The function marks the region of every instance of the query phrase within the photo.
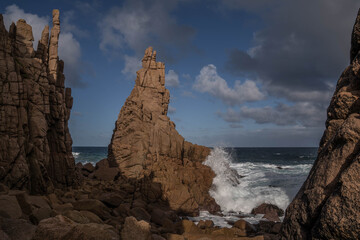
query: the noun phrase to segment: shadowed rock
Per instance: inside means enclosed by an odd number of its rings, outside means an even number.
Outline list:
[[[336,89],[327,112],[326,129],[321,140],[317,159],[307,179],[286,211],[281,234],[284,239],[357,239],[360,235],[360,173],[360,98],[360,44],[360,11],[359,11],[354,28],[351,41],[352,45],[350,53],[351,63],[345,70],[338,81]]]
[[[33,193],[43,193],[51,191],[55,187],[71,186],[74,182],[75,167],[72,152],[72,141],[68,127],[68,122],[73,101],[71,94],[71,89],[64,87],[65,78],[63,74],[64,63],[58,57],[58,39],[60,31],[59,10],[53,10],[53,26],[49,41],[49,26],[45,27],[38,45],[38,50],[34,51],[32,43],[33,39],[32,27],[21,19],[16,23],[10,26],[9,32],[6,31],[2,16],[0,15],[0,146],[0,181],[11,188],[28,189]]]
[[[118,166],[122,175],[130,179],[140,180],[146,178],[156,183],[160,183],[162,188],[162,198],[168,201],[171,208],[188,214],[196,214],[200,207],[212,206],[216,210],[220,209],[209,195],[208,191],[211,186],[214,175],[213,171],[202,163],[210,152],[209,148],[192,144],[186,141],[175,129],[175,124],[167,117],[170,94],[165,87],[165,64],[156,61],[156,53],[151,47],[146,49],[142,64],[142,69],[138,70],[135,86],[121,110],[116,123],[111,142],[109,146],[108,159],[110,166]]]

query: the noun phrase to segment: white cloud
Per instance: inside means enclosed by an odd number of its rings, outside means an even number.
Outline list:
[[[74,37],[72,33],[65,29],[65,30],[61,27],[62,31],[59,37],[59,55],[60,59],[64,60],[65,65],[64,70],[66,78],[66,82],[68,86],[75,87],[83,87],[85,84],[81,80],[82,63],[81,58],[81,49],[80,44]],[[5,25],[8,29],[12,22],[16,23],[20,19],[24,19],[28,24],[32,26],[33,33],[34,39],[34,49],[36,50],[37,45],[39,40],[41,36],[42,31],[46,25],[49,25],[50,17],[48,16],[43,16],[41,17],[35,14],[27,13],[22,9],[14,4],[7,7],[3,16]],[[61,19],[61,13],[60,16]]]
[[[41,17],[35,14],[27,13],[25,13],[23,9],[20,9],[17,5],[13,4],[13,5],[8,6],[5,8],[5,12],[3,15],[4,23],[6,28],[9,29],[10,26],[13,21],[16,25],[16,22],[20,19],[24,19],[27,23],[28,24],[32,26],[33,35],[34,39],[34,49],[38,48],[37,47],[38,42],[41,37],[42,30],[43,30],[46,25],[48,25],[49,21],[50,18],[47,16]]]
[[[235,82],[234,88],[230,88],[227,83],[225,79],[221,78],[218,74],[216,68],[213,64],[209,64],[201,69],[200,74],[196,78],[193,88],[201,92],[205,92],[209,93],[213,96],[222,100],[226,104],[231,106],[241,104],[245,102],[258,101],[264,99],[264,94],[260,91],[255,82],[250,80],[246,80],[242,85],[240,81]]]
[[[179,85],[179,77],[177,73],[173,70],[169,70],[167,74],[165,74],[165,82],[166,86],[173,87],[178,87]]]
[[[141,60],[138,58],[134,56],[132,56],[124,55],[124,60],[125,62],[124,67],[122,71],[123,74],[128,76],[130,77],[134,77],[136,76],[136,72],[141,69]]]

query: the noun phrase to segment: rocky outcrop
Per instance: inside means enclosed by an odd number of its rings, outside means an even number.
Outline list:
[[[219,209],[207,192],[211,186],[214,175],[213,171],[202,163],[210,152],[209,148],[192,144],[186,141],[176,130],[174,124],[167,115],[170,96],[169,92],[165,87],[165,64],[156,61],[156,53],[151,47],[146,49],[142,64],[142,69],[138,70],[135,86],[121,110],[116,122],[108,153],[108,160],[111,166],[115,166],[119,168],[123,176],[136,180],[147,179],[155,183],[161,184],[162,198],[167,201],[172,209],[188,214],[195,214],[200,207],[207,207],[212,206],[214,211]]]
[[[44,27],[36,52],[33,48],[33,40],[32,27],[21,18],[16,24],[12,23],[8,33],[5,28],[2,16],[0,14],[0,90],[1,94],[0,101],[0,181],[11,188],[27,189],[34,193],[43,193],[51,191],[55,187],[69,186],[74,183],[75,164],[72,154],[72,141],[68,127],[68,122],[73,101],[71,94],[71,89],[64,87],[65,78],[63,73],[64,63],[58,58],[58,42],[60,30],[59,11],[53,10],[53,26],[49,40],[49,26]]]
[[[281,233],[283,239],[358,239],[360,235],[360,173],[360,59],[360,11],[359,11],[352,35],[350,56],[351,62],[342,74],[338,81],[336,89],[327,112],[326,129],[321,140],[317,159],[307,179],[294,199],[287,209]]]

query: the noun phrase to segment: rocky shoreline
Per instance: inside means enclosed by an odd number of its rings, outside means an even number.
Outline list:
[[[211,220],[201,221],[197,224],[178,214],[170,207],[166,201],[160,201],[161,189],[149,186],[146,181],[132,182],[120,175],[118,169],[109,167],[103,159],[95,168],[90,164],[83,165],[79,163],[76,167],[78,174],[83,176],[81,183],[78,187],[65,190],[56,189],[54,193],[46,195],[29,195],[26,191],[12,190],[0,183],[0,239],[22,239],[26,240],[49,239],[158,239],[199,239],[205,237],[209,239],[275,239],[280,230],[281,223],[265,219],[255,226],[243,220],[235,221],[232,228],[217,228]],[[284,213],[275,206],[265,204],[254,210],[253,214],[265,214],[265,218],[277,218]]]

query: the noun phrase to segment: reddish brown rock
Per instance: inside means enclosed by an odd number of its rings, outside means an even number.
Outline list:
[[[41,221],[37,227],[34,236],[32,240],[56,239],[57,240],[118,240],[119,236],[116,231],[113,227],[105,224],[98,224],[94,223],[80,224],[74,222],[70,219],[59,214],[58,216],[51,218],[46,219]]]
[[[122,239],[143,240],[150,240],[151,238],[150,226],[147,222],[140,220],[142,221],[138,221],[133,217],[127,217],[124,224],[123,228],[121,231],[121,235]]]
[[[279,216],[280,217],[284,215],[284,211],[275,205],[271,204],[263,203],[257,207],[253,209],[252,209],[251,213],[254,214],[264,214],[263,218],[265,218],[271,221],[274,221],[279,222],[280,220]]]
[[[327,112],[326,129],[321,140],[316,161],[307,179],[292,202],[287,209],[281,232],[283,239],[358,239],[360,235],[360,156],[360,99],[360,43],[360,11],[359,11],[352,34],[350,64],[345,70],[338,81],[336,89]]]
[[[196,214],[200,206],[206,208],[212,206],[216,210],[220,209],[209,195],[208,191],[211,186],[214,175],[213,171],[202,163],[210,152],[209,148],[192,144],[186,141],[175,129],[175,124],[167,117],[170,94],[165,87],[165,64],[156,61],[156,53],[151,47],[146,49],[142,64],[142,69],[138,70],[135,86],[121,110],[116,123],[111,142],[109,146],[108,159],[110,166],[117,166],[120,170],[122,175],[129,179],[139,180],[146,179],[153,183],[160,183],[162,199],[167,201],[172,209],[188,214]],[[148,194],[149,189],[145,189]]]
[[[68,122],[72,105],[71,89],[64,87],[65,78],[63,72],[64,64],[58,57],[58,39],[60,31],[59,10],[53,10],[53,25],[49,41],[49,28],[45,27],[38,45],[38,50],[34,51],[32,43],[33,39],[31,26],[21,19],[16,24],[12,24],[8,33],[5,28],[2,16],[0,15],[0,146],[0,181],[11,188],[28,189],[33,193],[43,193],[51,191],[55,187],[60,187],[72,185],[75,179],[74,172],[74,159],[72,155],[72,141],[68,127]]]

